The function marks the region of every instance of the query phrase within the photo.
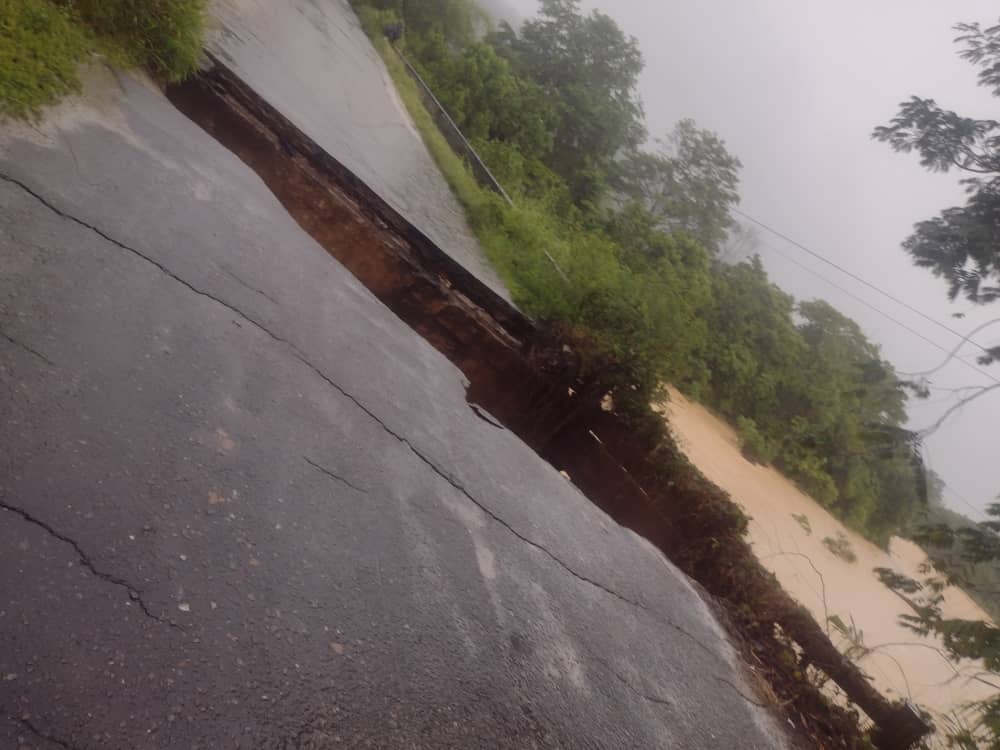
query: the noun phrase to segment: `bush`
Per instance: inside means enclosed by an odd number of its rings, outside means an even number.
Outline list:
[[[48,0],[8,0],[0,3],[0,69],[0,114],[15,117],[26,117],[34,114],[43,106],[79,89],[77,67],[94,43],[83,28],[74,20],[70,12],[52,5]]]
[[[773,446],[758,429],[754,420],[739,415],[737,419],[737,432],[744,456],[753,463],[768,464],[775,459],[776,452]]]
[[[825,468],[825,460],[812,453],[808,453],[794,458],[786,456],[781,456],[781,467],[786,474],[796,482],[800,489],[825,507],[832,508],[839,498],[839,491],[836,483]]]
[[[26,118],[36,115],[42,106],[53,103],[63,96],[79,90],[78,66],[93,52],[100,52],[114,64],[125,67],[140,66],[169,81],[176,81],[195,71],[200,57],[206,20],[206,0],[0,0],[0,114]]]
[[[74,10],[110,49],[106,50],[119,63],[145,67],[155,74],[172,81],[179,80],[196,71],[202,48],[202,42],[206,21],[207,0],[61,0],[62,4]]]

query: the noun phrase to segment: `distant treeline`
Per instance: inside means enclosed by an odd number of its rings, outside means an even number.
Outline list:
[[[637,44],[607,14],[582,12],[578,0],[542,0],[538,15],[517,28],[493,24],[471,0],[358,0],[355,5],[371,33],[398,20],[406,24],[401,46],[515,201],[513,207],[446,168],[483,244],[510,287],[517,303],[532,316],[587,342],[587,366],[601,370],[619,408],[647,410],[664,383],[672,383],[728,418],[738,429],[749,457],[774,464],[831,511],[878,542],[906,526],[923,503],[912,436],[904,430],[906,394],[891,366],[854,322],[823,301],[798,302],[771,283],[757,256],[736,264],[723,260],[747,239],[730,211],[739,201],[740,162],[716,135],[685,119],[652,148],[636,86],[644,62]]]

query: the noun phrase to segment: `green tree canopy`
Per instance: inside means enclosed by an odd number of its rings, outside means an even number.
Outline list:
[[[694,120],[686,119],[679,122],[657,152],[635,150],[621,160],[615,173],[615,186],[620,194],[643,205],[660,226],[671,231],[684,230],[712,252],[717,253],[725,242],[734,223],[729,209],[739,203],[739,172],[742,167],[740,160],[728,152],[724,142],[713,132],[698,128]]]
[[[962,294],[975,303],[992,302],[1000,297],[1000,121],[965,117],[942,107],[933,100],[915,96],[900,105],[899,111],[889,124],[875,129],[873,137],[904,153],[916,152],[924,166],[932,171],[947,172],[954,169],[968,176],[962,180],[968,195],[965,205],[946,209],[936,217],[919,222],[903,245],[917,265],[926,268],[947,281],[951,299]],[[979,24],[962,24],[956,27],[960,34],[956,41],[963,46],[961,56],[979,68],[979,83],[989,88],[995,96],[1000,96],[1000,25],[983,29]]]
[[[542,0],[538,16],[525,22],[518,33],[505,24],[490,39],[499,51],[514,63],[516,69],[536,81],[555,105],[557,114],[552,150],[546,161],[553,170],[569,180],[575,196],[581,200],[593,200],[602,192],[605,177],[617,154],[639,145],[645,136],[642,107],[635,89],[644,64],[636,40],[626,35],[611,17],[597,11],[583,14],[579,0]]]

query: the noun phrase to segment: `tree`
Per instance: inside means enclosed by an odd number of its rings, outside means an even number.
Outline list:
[[[525,22],[518,33],[505,24],[489,38],[501,54],[511,60],[516,70],[530,77],[539,84],[556,107],[557,114],[552,151],[546,161],[549,167],[568,180],[575,197],[581,202],[596,200],[603,191],[605,178],[617,154],[639,145],[645,136],[643,113],[636,89],[644,63],[636,40],[626,35],[610,17],[598,11],[586,15],[581,11],[579,0],[542,0],[538,16]]]
[[[427,37],[433,34],[438,34],[450,44],[465,44],[471,42],[477,28],[484,27],[489,19],[478,5],[464,0],[370,0],[370,4],[377,9],[394,11],[405,23],[406,30],[417,36]]]
[[[946,654],[956,663],[966,659],[979,659],[982,663],[967,678],[999,691],[997,696],[971,704],[966,715],[946,729],[951,746],[967,750],[1000,750],[1000,628],[989,622],[950,617],[945,614],[943,592],[949,585],[960,585],[976,598],[984,564],[995,567],[1000,558],[1000,503],[993,503],[986,511],[992,520],[977,525],[959,516],[959,522],[925,524],[914,537],[931,554],[931,564],[927,566],[928,578],[921,582],[877,568],[876,573],[885,585],[898,594],[912,611],[900,616],[900,623],[921,636],[934,635],[940,639]]]
[[[724,142],[713,132],[700,129],[692,119],[681,120],[656,152],[636,150],[623,159],[616,170],[616,188],[621,195],[640,203],[662,227],[672,231],[684,230],[713,253],[719,253],[735,224],[729,209],[739,203],[739,172],[742,167],[740,160],[728,152]]]
[[[434,90],[465,135],[474,142],[497,141],[515,146],[525,159],[540,159],[550,153],[552,147],[555,110],[540,87],[530,79],[515,73],[508,60],[499,56],[493,47],[484,43],[473,43],[457,54],[442,55],[435,65],[429,66],[429,77]]]
[[[967,176],[962,181],[969,196],[965,205],[946,209],[938,216],[918,223],[903,245],[915,263],[947,281],[951,300],[963,293],[973,303],[987,303],[1000,299],[1000,121],[965,117],[939,106],[934,100],[914,96],[902,104],[896,117],[888,125],[875,129],[873,137],[904,153],[917,152],[923,165],[931,171],[946,172],[956,169]],[[979,24],[961,24],[955,27],[960,34],[955,41],[963,46],[961,56],[979,68],[979,84],[990,88],[995,96],[1000,96],[1000,25],[982,29]]]

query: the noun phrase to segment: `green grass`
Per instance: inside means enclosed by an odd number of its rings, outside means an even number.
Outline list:
[[[78,64],[94,46],[95,41],[90,33],[65,9],[56,6],[47,0],[0,0],[0,81],[0,114],[20,118],[35,114],[41,107],[79,89],[79,80],[76,73]]]
[[[0,115],[17,118],[37,117],[41,108],[81,88],[77,72],[80,64],[96,53],[115,65],[143,67],[156,76],[169,81],[178,80],[195,71],[198,63],[206,21],[206,0],[27,0],[0,0]]]

